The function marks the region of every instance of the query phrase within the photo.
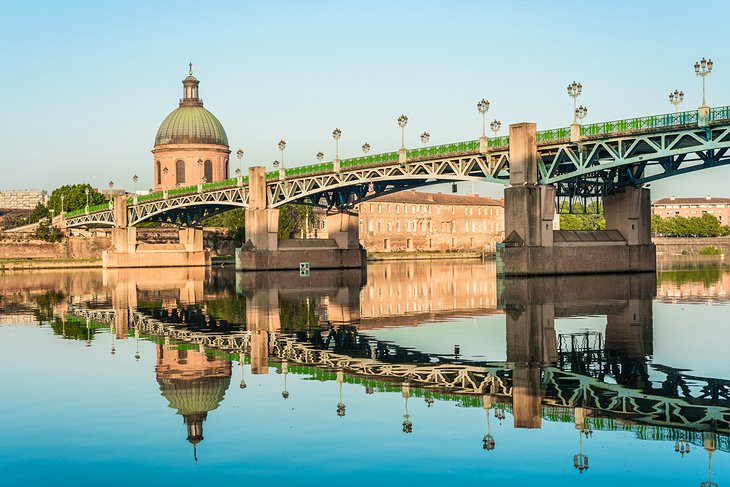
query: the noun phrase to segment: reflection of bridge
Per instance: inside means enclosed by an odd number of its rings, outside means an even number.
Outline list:
[[[651,354],[651,303],[654,281],[652,276],[627,277],[616,276],[607,278],[602,287],[587,286],[584,278],[514,281],[506,281],[500,302],[506,310],[507,328],[507,363],[468,363],[449,357],[437,356],[406,350],[357,333],[358,316],[341,313],[339,325],[329,330],[287,334],[279,330],[282,323],[268,311],[277,307],[270,299],[307,294],[291,288],[282,293],[280,283],[275,283],[276,293],[245,291],[247,331],[239,331],[236,324],[207,321],[197,306],[191,303],[170,311],[163,309],[147,312],[121,307],[115,309],[91,309],[75,307],[72,314],[91,321],[117,326],[123,322],[141,335],[170,347],[186,347],[235,359],[241,355],[250,356],[253,372],[265,373],[270,359],[288,363],[288,370],[309,373],[314,370],[342,371],[354,380],[398,386],[404,383],[436,393],[470,396],[492,395],[498,402],[512,404],[516,427],[540,427],[544,408],[587,408],[597,414],[658,426],[730,433],[730,381],[695,377],[678,370],[655,365],[652,375],[665,375],[663,382],[650,381],[645,356]],[[605,313],[608,317],[605,340],[580,342],[576,337],[555,335],[554,317]],[[312,292],[332,294],[323,284]]]
[[[263,167],[251,167],[249,175],[208,184],[162,191],[143,197],[117,197],[111,204],[65,215],[65,226],[114,226],[112,251],[104,262],[111,267],[163,265],[205,265],[201,240],[194,232],[181,233],[180,247],[164,249],[139,246],[131,227],[146,221],[167,221],[191,225],[205,217],[232,208],[247,208],[246,235],[252,246],[244,248],[237,260],[238,268],[248,270],[297,268],[300,262],[309,262],[313,268],[364,266],[362,253],[358,252],[358,221],[352,210],[356,204],[384,194],[440,182],[473,180],[509,183],[522,189],[508,188],[505,193],[507,249],[503,251],[505,275],[654,270],[654,252],[648,237],[649,219],[649,190],[636,190],[642,183],[721,165],[730,161],[730,107],[698,110],[537,132],[533,123],[510,126],[510,136],[408,150],[266,173]],[[331,239],[302,246],[278,241],[278,208],[287,203],[307,204],[336,210],[327,223]],[[575,199],[585,208],[588,199],[603,198],[608,232],[579,237],[570,233],[553,234],[551,225],[556,199],[568,199],[571,211]],[[578,250],[585,255],[580,259],[568,259]],[[590,258],[597,254],[610,254],[605,260]]]

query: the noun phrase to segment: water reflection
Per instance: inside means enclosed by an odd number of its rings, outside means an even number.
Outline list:
[[[372,265],[366,274],[359,271],[314,272],[306,279],[295,273],[244,274],[201,269],[123,270],[7,275],[0,282],[2,320],[4,324],[36,322],[49,325],[54,334],[89,345],[97,341],[115,355],[119,341],[135,340],[134,358],[140,360],[140,343],[153,342],[156,356],[154,376],[169,407],[181,416],[195,460],[209,414],[219,409],[229,391],[235,364],[240,370],[240,390],[261,382],[257,377],[275,371],[281,377],[277,394],[288,401],[290,376],[331,383],[331,414],[345,422],[351,415],[347,405],[354,400],[349,385],[358,385],[366,395],[396,393],[402,398],[400,430],[406,435],[419,434],[418,418],[412,415],[414,399],[430,408],[438,401],[485,410],[480,448],[488,453],[497,450],[502,442],[493,427],[510,418],[515,429],[542,429],[545,422],[571,424],[577,436],[571,458],[574,470],[583,473],[599,468],[591,457],[593,431],[632,431],[641,439],[663,440],[683,458],[700,445],[707,453],[709,467],[715,450],[730,451],[730,382],[724,377],[705,376],[668,364],[654,363],[654,299],[688,303],[723,300],[728,271],[722,268],[682,269],[648,275],[495,280],[493,265],[418,264]],[[416,348],[400,333],[428,322],[455,322],[476,317],[500,320],[504,330],[504,360],[455,351],[445,327],[430,347]],[[602,327],[556,325],[562,321],[606,316]]]

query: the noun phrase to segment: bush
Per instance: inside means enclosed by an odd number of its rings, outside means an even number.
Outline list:
[[[35,238],[49,242],[57,242],[62,240],[63,236],[62,232],[55,228],[49,225],[49,221],[45,220],[40,222],[34,236]]]
[[[712,246],[708,246],[699,250],[699,255],[721,255],[723,254],[722,250],[716,247]]]

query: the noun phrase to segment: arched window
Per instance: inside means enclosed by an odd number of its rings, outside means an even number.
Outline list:
[[[227,157],[225,160],[225,168],[224,179],[228,179],[230,177],[229,168],[229,160]]]
[[[162,174],[161,163],[160,161],[156,161],[156,174],[157,184],[160,185],[162,184],[161,177],[162,179]]]
[[[179,161],[176,161],[176,183],[177,185],[184,184],[185,182],[185,162],[181,160],[177,160]]]
[[[213,168],[212,163],[209,159],[204,162],[204,175],[206,182],[212,182],[213,180]]]

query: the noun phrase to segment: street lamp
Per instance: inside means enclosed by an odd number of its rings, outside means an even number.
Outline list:
[[[89,203],[89,199],[90,191],[88,185],[85,189],[86,203],[86,210],[88,213]]]
[[[335,160],[339,160],[339,141],[341,137],[342,131],[338,128],[336,128],[332,133],[333,139],[335,140],[336,144],[336,153]]]
[[[163,190],[165,190],[166,192],[167,180],[167,175],[169,172],[169,170],[167,166],[166,165],[163,169],[163,173],[165,181],[165,183],[163,186]],[[199,160],[199,164],[201,162],[203,162]]]
[[[577,97],[581,95],[582,91],[582,84],[574,82],[568,85],[567,88],[568,95],[573,99],[574,111],[574,115],[573,124],[577,123],[576,119],[577,111],[576,113],[577,107]]]
[[[490,105],[489,101],[483,98],[477,103],[477,107],[478,111],[482,116],[482,123],[483,127],[482,133],[482,137],[486,137],[486,125],[485,116],[488,110]]]
[[[422,142],[424,145],[428,144],[428,143],[430,139],[430,135],[429,133],[424,131],[421,135],[420,138]]]
[[[284,151],[286,147],[286,143],[283,139],[279,141],[278,146],[279,149],[281,153],[281,162],[283,168],[284,160]]]
[[[585,117],[586,117],[588,109],[582,105],[575,109],[575,117],[582,122]]]
[[[368,144],[367,142],[362,145],[362,150],[364,154],[366,154],[370,151],[371,147],[369,143]]]
[[[236,155],[239,161],[239,168],[237,174],[239,176],[242,171],[242,160],[244,153],[244,152],[240,147],[236,153]]]
[[[316,155],[317,160],[320,162],[322,161],[324,157],[324,153],[322,151],[318,151]]]
[[[202,170],[203,163],[202,159],[198,159],[197,162],[197,163],[199,170],[199,180],[203,181],[203,168]]]
[[[705,84],[705,78],[711,73],[713,66],[713,62],[711,59],[707,60],[703,57],[700,61],[695,63],[694,66],[695,74],[702,78],[702,103],[701,107],[706,107]]]
[[[137,191],[137,185],[139,178],[136,174],[132,177],[132,178],[134,185],[135,195]]]
[[[683,91],[681,91],[675,90],[674,92],[670,92],[669,96],[669,100],[671,104],[675,106],[675,114],[676,112],[677,114],[679,105],[683,102],[684,96],[684,95]]]
[[[113,187],[114,186],[114,182],[110,180],[108,184],[110,189],[110,191]]]
[[[65,208],[64,203],[65,196],[63,194],[60,196],[61,204],[61,213],[63,213]]]
[[[495,139],[496,137],[497,132],[501,129],[501,121],[495,119],[495,120],[490,123],[490,128],[494,134]]]
[[[398,126],[401,128],[402,132],[402,145],[401,149],[405,149],[404,138],[404,131],[406,126],[408,122],[408,117],[404,114],[402,114],[397,120]]]

